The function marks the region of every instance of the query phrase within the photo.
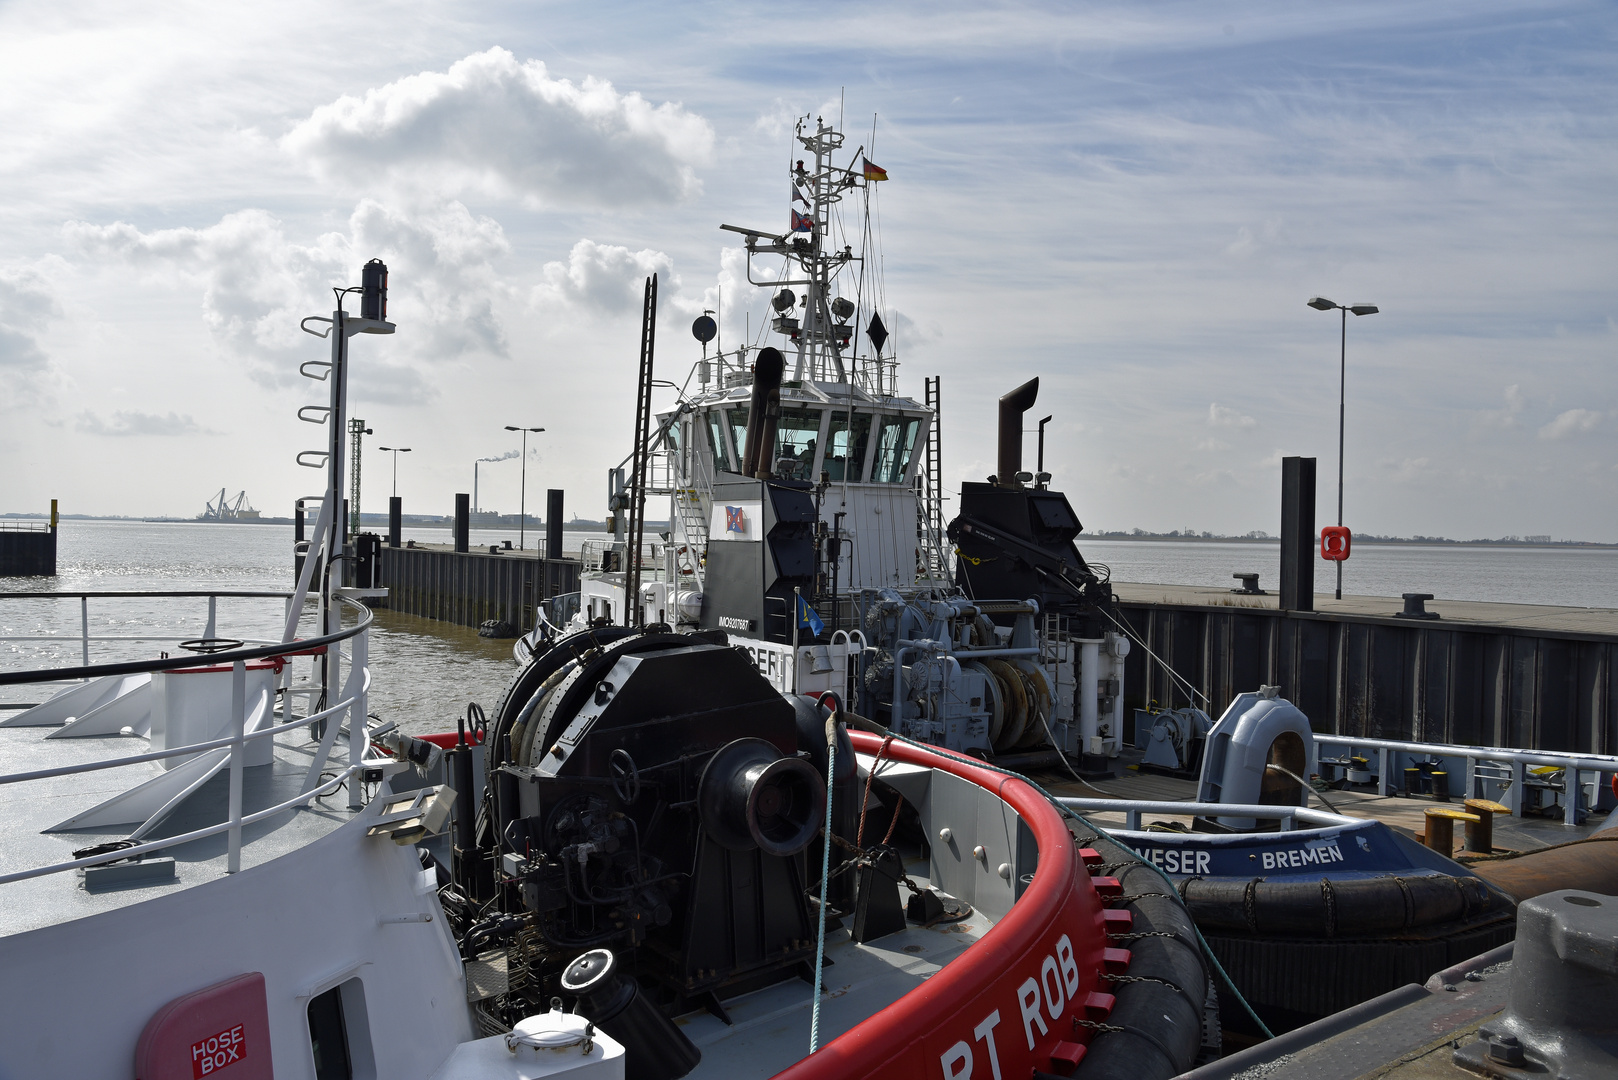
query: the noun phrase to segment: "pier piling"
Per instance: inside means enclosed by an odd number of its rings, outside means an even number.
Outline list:
[[[389,500],[388,547],[399,548],[402,544],[402,498],[393,495]]]
[[[1316,459],[1300,457],[1283,457],[1279,607],[1284,610],[1313,611],[1314,539],[1314,520],[1316,493]]]
[[[549,561],[563,558],[563,541],[564,491],[560,489],[548,489],[545,522],[545,538],[544,557]]]
[[[455,497],[455,512],[453,530],[454,552],[466,554],[469,550],[470,496],[465,493],[457,493]]]

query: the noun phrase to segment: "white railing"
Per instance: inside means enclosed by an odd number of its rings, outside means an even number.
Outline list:
[[[1386,796],[1403,787],[1393,782],[1394,770],[1403,771],[1402,755],[1430,758],[1465,760],[1464,799],[1489,794],[1479,790],[1484,783],[1500,787],[1503,801],[1516,817],[1524,814],[1523,790],[1530,784],[1564,792],[1563,823],[1576,826],[1584,773],[1595,773],[1597,786],[1601,776],[1618,774],[1618,756],[1389,740],[1335,735],[1315,734],[1316,745],[1345,747],[1350,758],[1357,749],[1376,751],[1378,794]],[[1560,785],[1532,780],[1527,774],[1527,766],[1547,766],[1564,770],[1564,779]],[[1341,762],[1326,762],[1343,768]]]
[[[1361,825],[1367,820],[1306,807],[1287,805],[1200,803],[1165,800],[1134,800],[1095,798],[1063,798],[1055,800],[1064,806],[1087,813],[1124,813],[1126,818],[1125,831],[1140,831],[1142,813],[1200,817],[1235,817],[1279,821],[1281,831],[1293,831],[1300,822],[1312,829]]]
[[[258,648],[175,659],[102,665],[98,668],[66,669],[64,673],[87,677],[169,670],[230,662],[232,673],[232,733],[228,736],[147,753],[0,776],[0,787],[55,777],[77,775],[228,748],[229,795],[226,821],[203,828],[86,857],[0,875],[0,885],[125,859],[227,833],[227,874],[241,869],[242,829],[312,801],[347,784],[350,811],[363,807],[360,775],[365,768],[383,763],[365,758],[370,744],[367,720],[370,677],[368,666],[368,630],[372,613],[364,606],[342,597],[338,601],[355,609],[361,616],[356,626],[322,637],[276,644],[277,648]],[[350,665],[340,701],[312,715],[291,717],[291,686],[286,687],[284,722],[247,733],[246,664],[251,660],[311,653],[324,648],[333,664],[333,676],[344,658]],[[243,771],[248,743],[328,719],[297,796],[253,813],[243,814]],[[324,782],[320,778],[336,741],[343,713],[348,719],[349,749],[347,765]],[[49,681],[52,670],[35,671],[0,675],[0,684],[31,685]],[[317,694],[320,686],[296,689]],[[146,596],[205,595],[151,593]],[[345,640],[350,645],[347,654],[340,649]]]
[[[79,632],[80,656],[83,667],[91,666],[91,643],[111,642],[178,643],[189,639],[185,634],[91,634],[90,600],[107,600],[207,598],[207,616],[201,638],[215,639],[218,620],[218,600],[223,599],[280,599],[284,604],[283,620],[291,616],[292,594],[284,591],[213,591],[165,592],[145,591],[111,592],[0,592],[0,601],[8,603],[19,600],[79,600]],[[74,639],[62,634],[7,634],[0,639],[7,642],[46,642],[65,643]],[[266,645],[278,643],[280,639],[258,638],[242,638],[243,645]],[[48,684],[55,680],[41,679],[39,684]]]

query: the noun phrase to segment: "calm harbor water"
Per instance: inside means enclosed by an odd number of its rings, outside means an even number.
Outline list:
[[[0,648],[0,667],[12,670],[78,663],[82,611],[77,600],[5,597],[20,592],[203,590],[280,591],[292,589],[291,526],[69,521],[60,530],[57,578],[0,578]],[[1618,608],[1618,550],[1593,549],[1362,545],[1356,548],[1345,572],[1344,593],[1395,597],[1404,592],[1429,592],[1446,599]],[[372,636],[373,712],[415,731],[450,729],[471,700],[492,711],[513,671],[509,642],[481,639],[471,630],[378,610]],[[1110,567],[1114,580],[1230,587],[1235,572],[1259,572],[1264,588],[1278,584],[1278,546],[1274,544],[1081,539],[1086,558]],[[207,614],[206,600],[163,601],[125,598],[92,601],[88,611],[92,636],[181,638],[203,636]],[[233,637],[277,638],[285,617],[281,600],[237,599],[219,601],[218,632]],[[159,643],[123,640],[95,643],[91,660],[131,659],[156,655]],[[476,530],[473,545],[519,541],[515,531]],[[406,529],[406,539],[445,543],[446,529]],[[1317,562],[1316,591],[1330,591],[1333,567]],[[563,545],[571,553],[591,534],[569,532]],[[16,642],[18,636],[47,637],[46,641]]]

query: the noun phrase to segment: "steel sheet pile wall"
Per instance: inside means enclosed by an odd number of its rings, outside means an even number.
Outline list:
[[[1210,699],[1208,710],[1216,719],[1236,695],[1272,683],[1303,711],[1317,732],[1374,738],[1503,746],[1609,754],[1618,752],[1618,680],[1613,679],[1618,637],[1461,622],[1421,622],[1340,614],[1123,602],[1120,606],[1132,629],[1149,648]],[[1187,694],[1138,648],[1126,660],[1126,708],[1187,704]]]
[[[394,548],[383,546],[380,551],[378,585],[389,589],[388,605],[391,610],[475,628],[488,620],[506,621],[521,632],[535,626],[534,602],[579,589],[579,562],[572,559],[543,559],[522,553],[463,553],[416,548]]]
[[[13,525],[6,523],[10,527],[0,527],[0,577],[23,576],[54,576],[56,572],[57,533],[55,529],[35,526],[31,524]]]

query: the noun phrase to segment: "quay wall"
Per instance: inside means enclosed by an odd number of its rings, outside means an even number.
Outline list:
[[[580,563],[576,559],[538,557],[526,552],[459,552],[421,548],[382,546],[378,552],[375,585],[389,589],[388,607],[394,611],[475,628],[488,620],[508,621],[520,634],[536,626],[535,606],[538,601],[578,590]]]
[[[1140,641],[1209,699],[1205,707],[1216,720],[1237,694],[1271,683],[1303,711],[1317,732],[1373,738],[1618,754],[1618,634],[1577,632],[1495,623],[1404,619],[1358,614],[1123,600],[1119,609]],[[1162,707],[1186,706],[1188,694],[1137,646],[1125,660],[1125,713],[1154,701]]]

